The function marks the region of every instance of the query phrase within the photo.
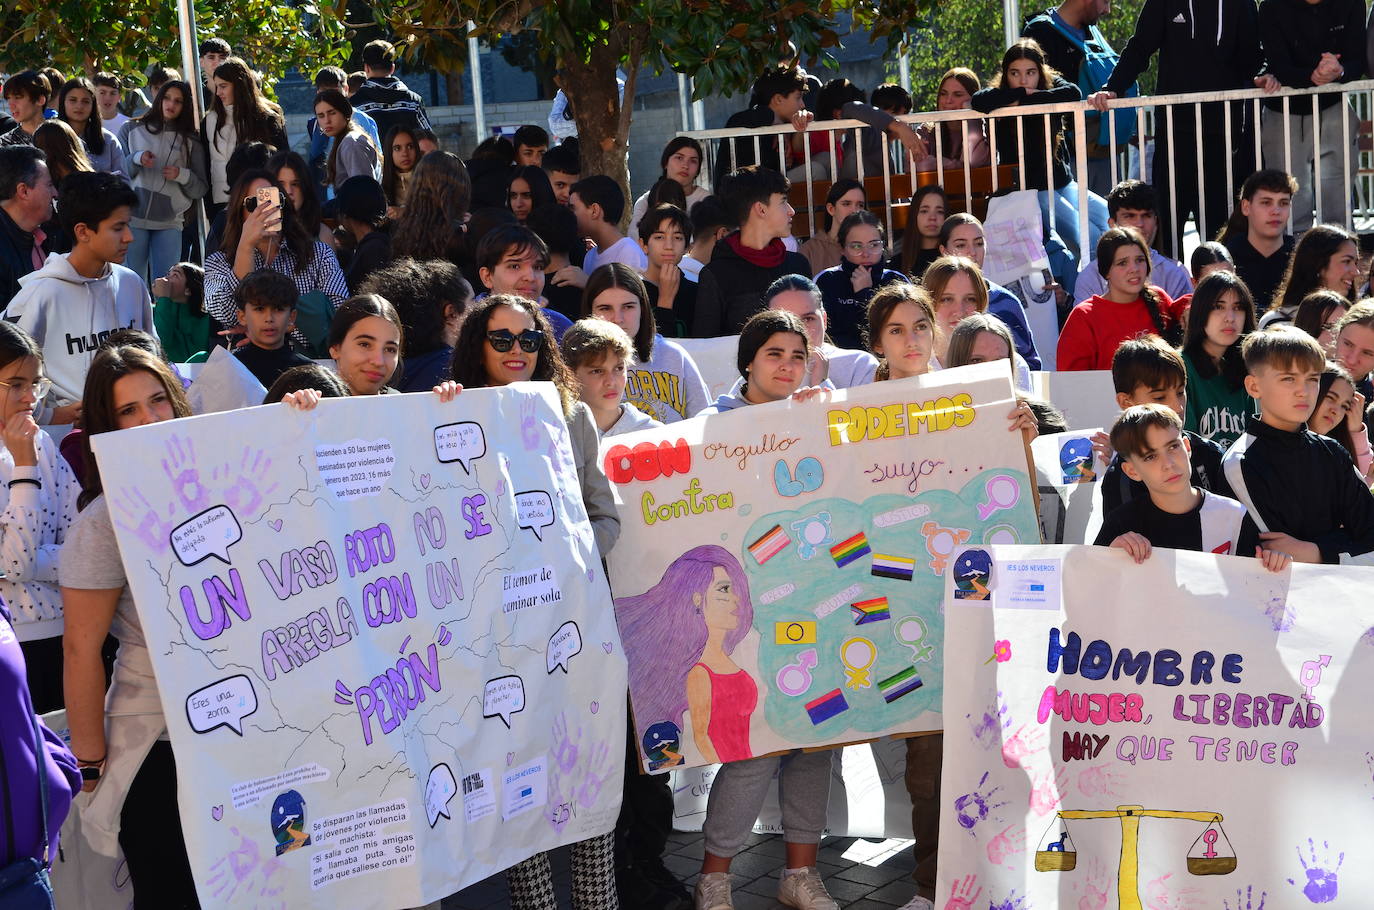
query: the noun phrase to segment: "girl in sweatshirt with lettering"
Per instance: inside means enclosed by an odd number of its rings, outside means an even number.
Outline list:
[[[635,341],[636,362],[630,368],[626,392],[628,402],[663,423],[673,423],[697,414],[709,404],[709,392],[698,368],[682,346],[658,334],[647,290],[639,275],[624,263],[609,263],[594,270],[588,280],[583,296],[582,315],[616,323]]]
[[[0,594],[13,616],[12,623],[23,651],[34,708],[39,714],[62,708],[62,599],[57,583],[58,558],[76,510],[80,486],[58,447],[34,420],[33,413],[49,383],[43,375],[42,352],[34,340],[17,325],[0,320],[0,476],[0,570]]]
[[[1243,434],[1247,419],[1255,414],[1254,402],[1244,389],[1245,366],[1240,356],[1240,341],[1255,329],[1256,316],[1250,292],[1242,279],[1232,271],[1218,271],[1204,278],[1193,293],[1187,330],[1181,352],[1187,373],[1184,428],[1218,444],[1223,450]]]

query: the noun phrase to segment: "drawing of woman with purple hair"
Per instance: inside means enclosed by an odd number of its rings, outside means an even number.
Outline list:
[[[671,563],[659,582],[643,594],[616,599],[617,620],[626,651],[639,658],[630,662],[630,684],[639,736],[652,725],[666,720],[680,727],[684,713],[690,712],[694,743],[706,762],[729,762],[752,757],[749,741],[750,719],[759,699],[756,682],[730,656],[752,627],[753,615],[746,575],[738,560],[728,550],[716,545],[702,545],[685,552]]]

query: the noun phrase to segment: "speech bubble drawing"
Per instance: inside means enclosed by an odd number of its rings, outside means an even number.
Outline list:
[[[487,453],[487,447],[484,432],[480,424],[470,421],[442,425],[434,429],[433,435],[436,457],[442,463],[458,462],[468,475],[472,474],[471,462]]]
[[[431,768],[426,785],[425,796],[426,815],[431,828],[435,827],[440,816],[452,820],[447,806],[457,793],[457,785],[450,767],[445,763],[439,763]]]
[[[225,505],[218,505],[199,513],[176,527],[169,536],[172,548],[179,561],[186,566],[193,566],[213,556],[227,565],[231,564],[228,551],[230,546],[242,540],[242,529],[234,513]]]
[[[546,651],[546,665],[548,674],[552,674],[556,668],[561,667],[565,674],[569,674],[569,662],[571,658],[582,651],[582,642],[578,625],[572,620],[563,623],[549,639]]]
[[[484,686],[483,718],[499,717],[507,727],[511,728],[511,715],[523,711],[525,706],[525,692],[522,678],[513,674],[489,679]]]
[[[532,532],[542,543],[542,530],[553,525],[555,518],[554,507],[548,492],[539,489],[515,493],[515,499],[517,510],[517,525]]]
[[[242,720],[258,710],[258,700],[250,678],[245,675],[239,674],[219,680],[191,693],[185,700],[185,709],[189,725],[195,732],[203,734],[208,733],[222,726],[228,727],[242,737]]]

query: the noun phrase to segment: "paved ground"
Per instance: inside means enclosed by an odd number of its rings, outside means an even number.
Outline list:
[[[827,837],[821,845],[818,866],[834,899],[847,910],[890,910],[907,902],[915,892],[910,877],[913,865],[909,841],[865,841],[860,839]],[[775,899],[778,877],[783,865],[783,845],[781,835],[752,835],[745,849],[733,862],[735,910],[783,910]],[[508,896],[503,877],[498,874],[442,901],[443,910],[503,910],[508,907]],[[701,833],[675,833],[670,840],[665,863],[689,888],[695,884],[702,854]],[[567,848],[553,854],[554,877],[562,908],[568,908],[570,874]]]

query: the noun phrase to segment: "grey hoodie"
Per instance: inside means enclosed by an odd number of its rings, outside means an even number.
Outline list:
[[[719,395],[715,403],[699,412],[697,416],[723,413],[741,407],[752,404],[744,398],[742,393],[743,381],[736,382],[731,393]]]
[[[81,400],[87,371],[100,342],[117,328],[134,328],[156,335],[149,292],[140,277],[123,265],[109,264],[99,278],[87,279],[71,268],[66,254],[51,254],[41,269],[20,278],[20,288],[3,315],[29,333],[44,352],[45,372],[53,382],[53,389],[35,412],[36,421],[49,424],[54,406]]]
[[[130,121],[133,125],[125,135],[127,154],[126,166],[140,201],[131,213],[131,226],[145,230],[181,229],[184,213],[208,190],[208,180],[204,170],[204,153],[198,137],[181,134],[169,128],[154,134],[137,121]],[[144,168],[139,161],[145,152],[152,152],[157,162],[153,168]],[[179,172],[175,179],[164,178],[162,171],[166,165],[178,166]]]

